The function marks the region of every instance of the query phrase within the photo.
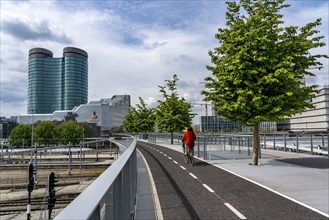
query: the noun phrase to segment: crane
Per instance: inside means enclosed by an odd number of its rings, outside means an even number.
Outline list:
[[[208,105],[212,105],[210,104],[206,101],[191,101],[190,104],[194,106],[198,105],[199,106],[203,107],[204,105],[205,109],[205,116],[208,116]]]

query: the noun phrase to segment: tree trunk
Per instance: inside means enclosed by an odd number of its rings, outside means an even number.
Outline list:
[[[171,132],[171,144],[173,144],[173,132]]]
[[[254,124],[253,135],[253,158],[252,165],[258,165],[259,148],[260,146],[259,129],[259,124],[258,122]]]

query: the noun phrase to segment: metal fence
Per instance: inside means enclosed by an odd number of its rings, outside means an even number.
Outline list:
[[[85,219],[89,220],[96,219],[104,219],[108,220],[115,219],[133,219],[135,214],[137,178],[137,168],[136,145],[136,138],[130,137],[131,138],[126,138],[122,141],[116,141],[112,139],[109,141],[111,141],[120,147],[120,149],[125,149],[121,156],[105,171],[74,200],[54,218],[58,220],[62,219],[63,220]],[[125,146],[129,146],[126,150]]]
[[[197,156],[207,160],[228,159],[247,159],[252,157],[253,139],[252,135],[224,134],[198,134],[197,137],[195,149],[195,153]],[[328,155],[329,134],[321,134],[317,135],[311,134],[305,134],[302,136],[292,136],[288,134],[262,134],[260,137],[260,148],[284,151],[288,151],[297,153],[301,153],[313,155]],[[150,133],[148,136],[148,141],[153,143],[164,144],[170,144],[170,134],[166,133]],[[183,133],[174,133],[174,144],[180,144]],[[261,150],[258,155],[261,157]]]

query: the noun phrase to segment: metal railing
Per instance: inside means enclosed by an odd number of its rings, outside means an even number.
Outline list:
[[[252,135],[226,134],[207,134],[197,134],[197,137],[195,149],[195,153],[197,156],[207,160],[226,159],[246,159],[252,157],[253,141]],[[311,134],[305,134],[302,136],[290,136],[287,134],[263,134],[260,136],[261,148],[299,153],[303,153],[313,155],[324,155],[329,156],[328,152],[329,144],[329,134],[321,134],[317,135]],[[153,143],[164,144],[170,144],[170,134],[166,133],[150,133],[148,136],[148,141]],[[181,133],[174,133],[174,144],[179,144],[183,134]],[[261,158],[261,150],[259,155]]]
[[[54,218],[57,220],[63,220],[86,219],[90,220],[95,219],[100,220],[104,219],[108,220],[115,219],[134,219],[136,200],[137,174],[136,139],[137,138],[129,137],[129,140],[125,139],[125,143],[111,139],[110,141],[116,144],[121,149],[128,145],[130,140],[130,145],[114,163],[106,170],[74,200]]]

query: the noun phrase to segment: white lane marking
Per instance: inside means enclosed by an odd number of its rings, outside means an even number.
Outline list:
[[[173,159],[171,157],[167,157],[171,160]]]
[[[213,191],[208,185],[204,184],[202,185],[209,191],[213,193],[214,193],[214,189]]]
[[[184,170],[186,170],[186,168],[182,166],[179,166]]]
[[[160,151],[161,155],[162,154],[164,153]]]
[[[248,219],[243,215],[231,205],[228,203],[223,203],[232,211],[241,219]]]
[[[176,164],[178,164],[178,162],[174,160],[172,161]]]
[[[167,154],[165,154],[163,155],[167,157]]]
[[[193,178],[198,179],[194,174],[190,173],[189,173]]]
[[[227,172],[239,177],[257,185],[274,193],[283,197],[287,199],[303,206],[326,217],[329,218],[329,214],[308,205],[293,198],[289,197],[289,196],[279,192],[269,187],[255,181],[241,175],[227,169],[218,165],[214,165],[217,167]],[[200,159],[199,157],[198,159]]]

